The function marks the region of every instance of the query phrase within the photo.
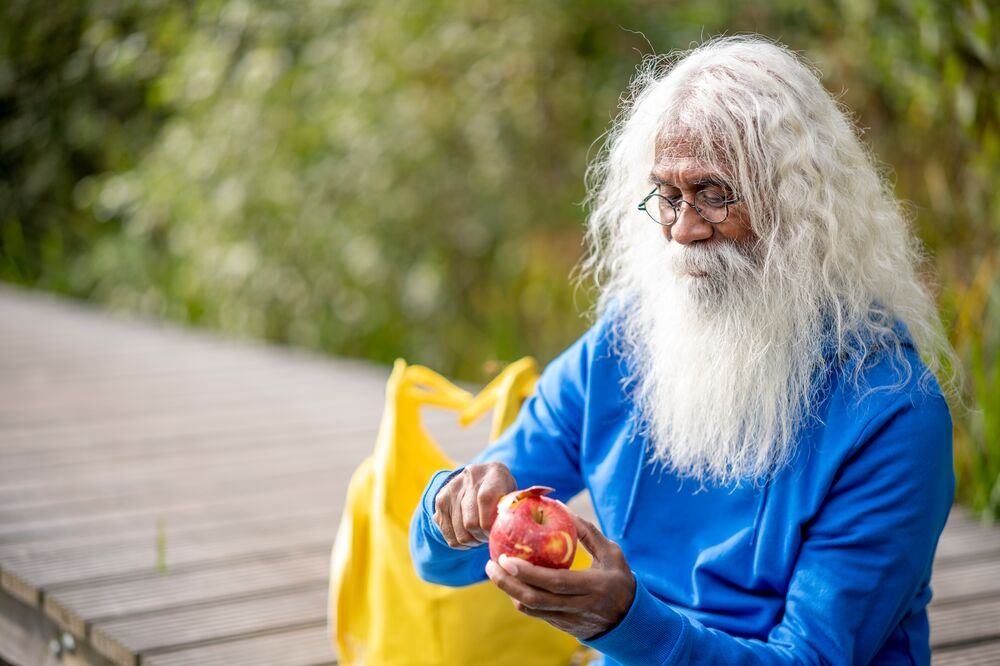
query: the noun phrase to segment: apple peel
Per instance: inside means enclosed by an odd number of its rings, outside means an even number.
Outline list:
[[[491,559],[498,561],[501,555],[518,558],[536,565],[552,568],[569,568],[572,563],[577,543],[577,534],[572,515],[562,503],[544,496],[555,490],[546,486],[533,486],[513,491],[503,496],[498,503],[496,518],[490,532],[489,545]]]
[[[501,498],[498,504],[498,511],[512,508],[516,503],[529,497],[541,497],[555,491],[555,489],[547,486],[536,485],[525,489],[518,490],[508,493]]]

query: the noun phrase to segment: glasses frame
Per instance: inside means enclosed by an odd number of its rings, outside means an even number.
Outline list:
[[[643,212],[658,225],[665,227],[670,227],[674,225],[681,215],[683,204],[686,204],[697,212],[699,216],[709,224],[716,225],[724,223],[728,218],[730,206],[741,202],[742,198],[737,196],[724,200],[725,211],[725,215],[720,221],[714,221],[707,218],[700,207],[694,203],[681,199],[676,205],[667,197],[658,193],[658,187],[654,187],[652,191],[638,204],[638,210]],[[648,202],[655,197],[662,199],[674,210],[674,220],[669,223],[662,222],[648,209]]]

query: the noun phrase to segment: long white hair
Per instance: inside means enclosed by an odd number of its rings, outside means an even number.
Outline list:
[[[633,358],[632,387],[657,458],[682,475],[723,481],[770,476],[788,460],[796,433],[815,405],[818,372],[833,360],[860,385],[867,361],[888,353],[902,386],[914,372],[903,351],[907,333],[932,373],[947,372],[953,358],[933,298],[920,276],[924,256],[888,183],[858,136],[850,117],[821,85],[817,73],[787,49],[758,37],[716,38],[688,52],[648,59],[640,68],[603,149],[588,171],[588,250],[580,275],[594,279],[599,289],[598,314],[616,310],[615,334],[622,352]],[[718,261],[698,248],[668,248],[657,227],[635,207],[648,191],[655,146],[667,136],[680,136],[702,165],[723,175],[738,195],[757,240],[751,261],[740,264],[736,254],[720,260],[736,290],[708,304],[704,294],[693,300],[677,271],[656,270],[676,261]]]

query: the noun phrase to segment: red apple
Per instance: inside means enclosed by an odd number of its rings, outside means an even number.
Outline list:
[[[577,542],[577,532],[570,513],[560,502],[544,497],[553,488],[533,486],[523,490],[517,490],[503,496],[498,503],[498,514],[489,534],[489,548],[491,559],[497,562],[502,554],[523,559],[533,564],[551,568],[569,568],[573,560]]]

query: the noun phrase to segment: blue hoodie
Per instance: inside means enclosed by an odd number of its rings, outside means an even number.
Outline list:
[[[620,546],[637,580],[634,601],[621,623],[586,644],[603,653],[605,665],[834,664],[930,664],[929,630],[926,610],[934,551],[952,503],[954,488],[949,410],[935,381],[919,382],[925,368],[911,346],[904,348],[914,372],[902,382],[888,356],[865,367],[862,390],[832,363],[825,377],[816,417],[801,429],[792,461],[767,484],[705,485],[681,478],[649,462],[647,441],[636,433],[636,408],[622,387],[627,365],[612,348],[608,320],[602,320],[545,369],[534,395],[525,402],[515,423],[473,462],[500,461],[508,465],[519,487],[546,485],[557,488],[556,497],[565,501],[585,489],[590,492],[603,533]],[[447,469],[432,477],[409,531],[411,556],[421,578],[457,587],[486,580],[487,546],[464,551],[449,548],[432,519],[435,494],[456,471]]]

